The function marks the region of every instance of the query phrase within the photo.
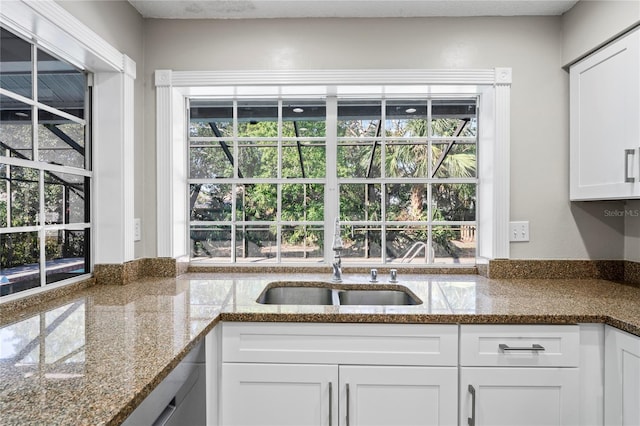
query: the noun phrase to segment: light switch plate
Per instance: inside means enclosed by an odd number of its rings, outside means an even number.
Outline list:
[[[510,228],[509,233],[511,242],[525,242],[529,241],[529,221],[515,221],[510,223]]]

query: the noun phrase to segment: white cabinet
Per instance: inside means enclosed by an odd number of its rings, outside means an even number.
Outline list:
[[[225,426],[242,425],[333,425],[337,426],[404,425],[498,425],[522,426],[602,424],[602,349],[604,338],[604,327],[579,325],[494,325],[263,323],[226,323],[222,325],[220,385],[220,424]],[[624,377],[633,376],[624,391],[638,402],[640,356],[636,355],[635,367],[627,367]],[[630,417],[630,424],[637,423],[638,417]],[[626,410],[638,409],[636,403]]]
[[[339,370],[340,380],[340,426],[402,425],[455,425],[457,421],[457,384],[458,372],[456,367],[397,367],[341,366]]]
[[[287,364],[268,364],[224,363],[222,370],[222,417],[221,424],[227,426],[241,425],[270,426],[301,426],[310,425],[324,426],[336,424],[338,418],[337,403],[338,367],[329,365]]]
[[[640,29],[620,38],[570,67],[570,200],[595,200],[640,198],[640,103]]]
[[[223,355],[221,389],[221,424],[226,426],[241,425],[335,425],[345,426],[366,425],[457,425],[457,400],[458,388],[457,345],[458,327],[454,325],[326,324],[225,323],[223,329]]]
[[[457,367],[444,368],[383,366],[348,366],[305,364],[263,364],[223,363],[222,380],[222,425],[238,425],[274,426],[285,425],[298,426],[311,425],[455,425],[457,421]]]
[[[223,324],[222,362],[300,363],[315,364],[417,365],[426,366],[457,366],[458,326],[454,324],[337,324],[315,323],[277,323],[257,322],[237,323],[227,322]]]
[[[605,332],[605,424],[613,426],[623,425],[628,426],[635,426],[640,425],[640,337],[607,326]]]
[[[532,426],[553,425],[578,425],[580,421],[579,330],[578,326],[474,325],[462,325],[460,331],[460,411],[461,424],[472,426],[489,425],[493,426],[506,425]]]
[[[472,424],[478,426],[510,426],[579,425],[579,380],[577,368],[482,368],[462,367],[461,372],[461,381],[463,388],[461,398],[463,424],[470,424],[465,419],[473,419]]]

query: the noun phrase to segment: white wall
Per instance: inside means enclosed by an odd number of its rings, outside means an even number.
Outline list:
[[[142,218],[144,240],[136,246],[136,257],[152,257],[156,255],[155,166],[155,96],[153,73],[156,69],[192,70],[414,68],[475,68],[508,67],[513,68],[511,164],[511,220],[530,220],[531,242],[511,244],[511,257],[531,259],[623,259],[629,252],[629,239],[624,236],[625,220],[605,217],[604,210],[623,207],[623,203],[569,203],[568,198],[568,74],[561,69],[569,57],[575,57],[588,50],[581,41],[581,15],[572,10],[562,17],[366,19],[220,20],[174,20],[142,19],[128,3],[123,1],[62,1],[59,3],[120,50],[135,60],[138,66],[136,86],[136,122],[144,125],[136,127],[135,215]],[[600,13],[593,5],[582,6],[580,1],[579,6]]]
[[[569,65],[622,33],[640,22],[640,1],[634,0],[581,0],[573,8],[563,15],[563,52],[562,59],[563,65]]]
[[[626,202],[624,213],[625,211],[625,260],[640,262],[640,199]]]
[[[143,51],[144,31],[144,20],[141,16],[127,1],[121,0],[107,1],[65,0],[56,2],[84,23],[106,41],[136,62],[137,78],[134,84],[135,108],[135,150],[134,159],[135,177],[133,182],[135,195],[134,212],[135,217],[143,218],[147,215],[155,215],[155,209],[149,210],[143,203],[143,171],[145,167],[154,167],[153,163],[147,163],[143,157],[143,137],[144,77]],[[142,243],[138,241],[135,245],[135,258],[146,257]],[[155,233],[155,229],[144,229],[143,237]]]
[[[474,68],[511,67],[513,71],[512,99],[511,200],[511,220],[529,220],[531,224],[531,242],[511,244],[511,258],[552,258],[585,259],[622,258],[624,250],[623,220],[613,224],[602,217],[603,205],[571,206],[568,194],[568,74],[562,70],[562,21],[560,17],[483,18],[353,19],[233,20],[145,20],[145,76],[146,85],[144,157],[150,161],[155,157],[154,139],[155,134],[153,71],[157,69],[192,70],[409,68]],[[145,172],[145,204],[154,205],[154,175]],[[155,242],[145,239],[145,255],[154,256]]]

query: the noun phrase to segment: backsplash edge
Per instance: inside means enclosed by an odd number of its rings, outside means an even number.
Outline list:
[[[492,259],[486,268],[479,269],[479,274],[491,279],[603,279],[631,284],[640,285],[640,263],[620,260],[538,260],[516,259]]]

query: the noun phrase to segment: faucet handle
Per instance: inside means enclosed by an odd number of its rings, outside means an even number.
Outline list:
[[[397,270],[395,269],[390,269],[390,282],[393,283],[397,283]]]
[[[377,269],[371,269],[370,274],[370,282],[374,283],[378,281],[377,278],[378,274]]]

